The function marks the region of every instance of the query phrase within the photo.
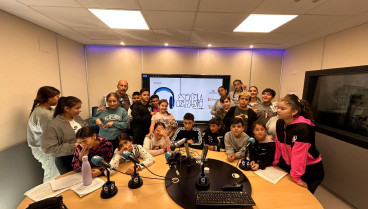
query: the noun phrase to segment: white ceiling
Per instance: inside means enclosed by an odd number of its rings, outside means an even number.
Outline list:
[[[0,0],[0,9],[7,12],[53,31],[59,34],[86,45],[118,45],[121,41],[129,45],[153,45],[162,46],[166,41],[171,46],[182,46],[205,47],[210,43],[215,47],[226,47],[247,48],[252,44],[257,48],[269,48],[284,49],[349,28],[368,22],[368,0]],[[103,9],[115,9],[140,10],[149,26],[150,30],[133,30],[111,29],[88,11],[88,8]],[[250,13],[257,14],[298,14],[297,18],[269,33],[238,33],[232,32]]]

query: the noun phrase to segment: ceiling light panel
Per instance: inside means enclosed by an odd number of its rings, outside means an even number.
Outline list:
[[[254,32],[267,33],[272,31],[275,29],[297,17],[297,15],[278,15],[258,14],[251,14],[233,31],[236,32]]]
[[[111,10],[93,9],[89,9],[89,11],[90,11],[95,15],[102,21],[111,28],[120,29],[136,29],[149,30],[148,26],[145,21],[140,11],[136,11],[116,10]]]

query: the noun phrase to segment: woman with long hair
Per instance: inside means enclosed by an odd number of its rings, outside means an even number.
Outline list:
[[[87,125],[78,114],[81,112],[81,100],[77,98],[72,96],[66,97],[60,97],[54,113],[54,117],[48,124],[45,132],[41,139],[41,147],[44,152],[55,157],[55,162],[58,169],[61,175],[74,169],[71,165],[75,148],[76,136],[76,132],[81,128]]]
[[[47,154],[41,150],[41,137],[44,133],[46,129],[46,125],[53,117],[54,111],[55,110],[51,107],[56,105],[60,96],[60,91],[54,87],[48,86],[42,86],[38,91],[31,110],[27,128],[27,138],[28,144],[32,151],[33,156],[40,162],[44,171],[44,176],[43,181],[45,182],[50,180],[59,175],[58,171],[55,164],[55,158],[52,156]]]

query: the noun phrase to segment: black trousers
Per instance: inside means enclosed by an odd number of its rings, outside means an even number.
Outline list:
[[[321,182],[323,181],[324,177],[324,170],[322,161],[319,162],[315,164],[309,165],[306,166],[305,172],[301,177],[302,180],[307,183],[308,187],[308,189],[313,195],[314,193]],[[290,173],[291,167],[290,165],[287,165],[282,157],[280,157],[280,161],[278,165],[281,168],[287,172]]]
[[[55,159],[55,163],[58,170],[60,174],[61,175],[62,175],[73,170],[72,164],[73,156],[74,155],[67,155],[69,156],[65,156],[57,157]]]

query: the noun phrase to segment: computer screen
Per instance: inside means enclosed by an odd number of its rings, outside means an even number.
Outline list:
[[[161,99],[166,99],[168,102],[168,112],[174,115],[175,119],[180,122],[183,120],[183,116],[188,112],[193,114],[195,117],[195,121],[199,123],[207,123],[213,116],[210,112],[217,99],[221,98],[218,93],[218,87],[223,86],[227,89],[229,88],[230,79],[230,75],[205,75],[161,74],[142,74],[142,87],[150,89],[150,95],[156,94]]]

